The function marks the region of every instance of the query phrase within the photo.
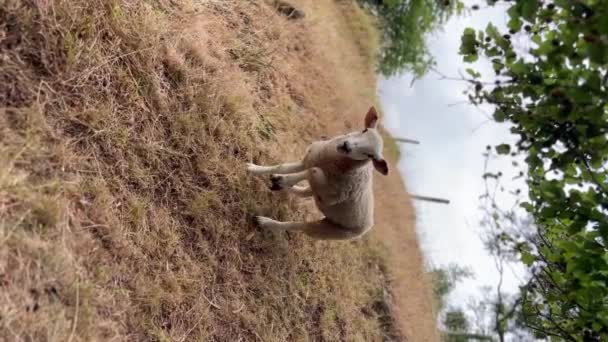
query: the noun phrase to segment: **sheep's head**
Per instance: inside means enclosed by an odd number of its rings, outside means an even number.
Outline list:
[[[383,146],[383,140],[377,129],[378,115],[375,108],[371,106],[365,118],[365,129],[360,132],[353,132],[344,136],[338,142],[337,151],[355,160],[371,160],[376,170],[384,175],[388,175],[388,165],[382,156]]]

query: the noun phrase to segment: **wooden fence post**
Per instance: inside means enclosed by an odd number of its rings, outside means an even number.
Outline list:
[[[410,194],[411,198],[418,200],[432,202],[444,204],[449,204],[450,202],[449,200],[445,199],[430,197],[426,196],[416,195]]]
[[[416,140],[404,138],[396,137],[393,138],[393,139],[398,142],[405,143],[416,144],[416,145],[420,144],[420,142]]]

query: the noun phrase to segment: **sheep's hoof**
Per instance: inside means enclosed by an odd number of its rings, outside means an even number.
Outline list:
[[[283,184],[283,176],[271,175],[270,178],[271,183],[270,190],[274,191],[278,191],[283,189],[284,185]]]
[[[252,222],[255,227],[257,228],[261,228],[261,225],[260,216],[253,216],[252,218]]]

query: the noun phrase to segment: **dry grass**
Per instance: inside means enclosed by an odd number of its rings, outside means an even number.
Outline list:
[[[305,21],[289,22],[264,1],[200,1],[0,0],[0,340],[74,341],[117,340],[191,341],[255,341],[319,340],[377,341],[399,334],[386,306],[386,282],[386,252],[377,235],[346,243],[316,242],[299,235],[273,234],[258,231],[248,223],[251,212],[283,219],[298,219],[317,215],[309,206],[287,196],[271,194],[262,182],[244,175],[243,162],[272,163],[302,151],[308,142],[327,132],[352,126],[353,116],[340,113],[362,113],[374,98],[375,87],[367,39],[359,37],[366,24],[356,31],[339,17],[345,9],[350,18],[366,18],[351,2],[296,0],[308,14]],[[327,44],[344,44],[329,50]]]

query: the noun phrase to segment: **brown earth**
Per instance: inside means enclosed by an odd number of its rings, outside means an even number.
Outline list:
[[[389,177],[376,177],[377,225],[364,239],[345,242],[313,241],[301,235],[260,232],[248,222],[252,212],[282,219],[302,219],[319,216],[310,203],[269,192],[265,183],[244,174],[244,162],[272,163],[296,158],[309,142],[321,136],[359,128],[366,109],[375,102],[375,80],[372,67],[376,37],[369,18],[350,1],[302,0],[292,2],[307,15],[292,21],[277,12],[270,1],[95,1],[36,1],[5,0],[0,7],[0,181],[0,340],[73,341],[145,340],[168,341],[285,341],[300,340],[329,341],[437,341],[431,294],[415,234],[413,208],[394,166]],[[386,155],[397,154],[389,138]]]

